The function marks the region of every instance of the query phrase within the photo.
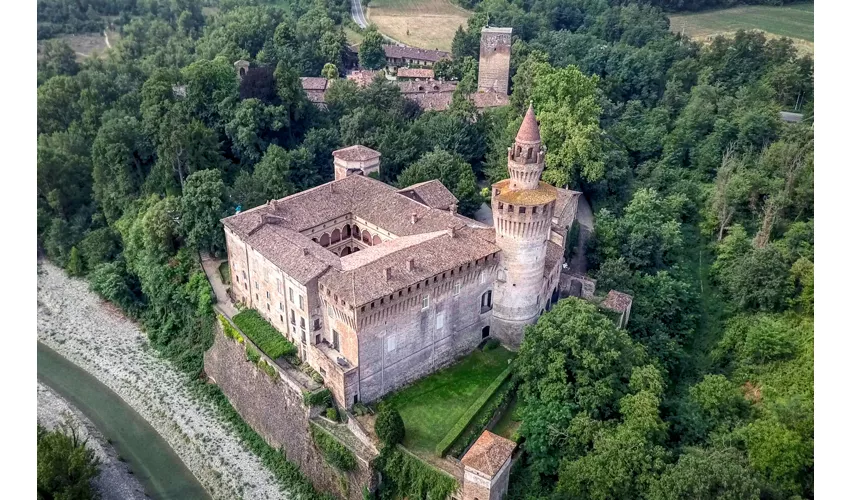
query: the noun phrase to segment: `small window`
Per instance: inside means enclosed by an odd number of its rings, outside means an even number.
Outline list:
[[[280,311],[284,311],[284,307],[282,302],[279,302],[279,309]]]
[[[424,294],[422,300],[422,310],[425,310],[429,308],[429,294]]]
[[[393,336],[387,338],[387,352],[393,352],[396,348],[396,338]]]
[[[304,303],[304,297],[300,295],[299,294],[299,299],[298,301],[299,305],[299,309],[303,310],[301,311],[305,310]]]
[[[437,330],[441,330],[444,326],[444,319],[445,313],[441,311],[437,314],[436,319],[436,328]]]
[[[525,214],[526,212],[526,207],[519,207],[519,214]]]
[[[290,320],[291,324],[295,325],[296,322],[295,315],[294,311],[290,311]]]
[[[266,295],[267,299],[270,299],[270,292],[268,291],[266,291]]]
[[[459,295],[461,287],[461,283],[459,281],[454,283],[454,289],[453,293],[455,296]]]
[[[259,284],[256,280],[255,283],[255,289],[259,289]]]
[[[300,328],[304,329],[305,327],[306,329],[306,323],[304,317],[300,318]]]
[[[532,207],[532,214],[536,214],[537,212],[537,207],[535,206],[536,207]]]
[[[279,315],[280,321],[280,322],[284,322],[284,319],[282,315]]]
[[[292,288],[290,286],[289,289],[289,300],[290,302],[294,302],[294,293]]]

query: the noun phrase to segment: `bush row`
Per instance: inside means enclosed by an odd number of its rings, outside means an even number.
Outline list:
[[[449,449],[448,454],[455,457],[459,457],[483,431],[499,409],[508,404],[516,392],[517,384],[515,379],[511,379],[501,392],[497,393],[496,397],[489,401],[482,410],[475,418],[473,423],[467,427],[464,433],[455,442]]]
[[[332,400],[330,391],[326,388],[313,392],[304,392],[304,403],[309,406],[330,405]]]
[[[485,390],[473,403],[446,435],[436,446],[435,452],[438,456],[443,457],[454,442],[458,439],[475,416],[481,410],[491,397],[511,375],[511,366],[509,365]]]
[[[353,453],[335,438],[315,424],[311,422],[311,434],[314,442],[321,452],[328,464],[342,471],[349,471],[354,469],[356,465],[356,459]]]
[[[221,314],[216,314],[222,327],[223,332],[225,336],[238,342],[239,343],[244,343],[244,339],[237,329],[233,327],[233,326],[229,320]]]
[[[381,473],[382,480],[379,498],[402,498],[440,500],[448,499],[458,488],[458,483],[454,478],[422,461],[409,453],[396,446],[384,446],[375,462],[375,466]]]
[[[241,312],[234,316],[233,321],[238,328],[256,344],[258,348],[271,358],[276,359],[282,356],[293,356],[297,351],[296,347],[290,342],[276,329],[262,317],[257,311],[249,309]]]

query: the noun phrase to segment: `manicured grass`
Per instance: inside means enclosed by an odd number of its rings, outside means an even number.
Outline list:
[[[296,350],[295,346],[290,342],[255,310],[249,309],[234,316],[233,321],[240,330],[252,341],[268,356],[273,359],[294,354]]]
[[[366,17],[383,33],[399,41],[412,46],[429,49],[451,50],[451,44],[455,33],[460,26],[466,27],[467,19],[471,16],[471,12],[465,10],[454,4],[449,0],[371,0],[367,8]]]
[[[223,261],[219,266],[218,270],[224,284],[229,285],[231,284],[231,276],[228,261]]]
[[[683,31],[690,36],[697,38],[717,34],[734,32],[740,29],[758,29],[777,36],[784,36],[814,42],[814,6],[812,1],[781,6],[747,6],[685,14],[670,15],[671,31],[678,32]]]
[[[505,369],[516,354],[500,347],[489,351],[477,350],[459,362],[447,368],[418,381],[411,386],[386,398],[388,402],[395,405],[404,420],[406,431],[404,446],[417,453],[433,454],[437,445],[476,400]]]

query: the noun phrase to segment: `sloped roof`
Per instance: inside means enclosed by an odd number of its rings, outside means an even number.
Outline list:
[[[633,300],[631,295],[614,290],[610,290],[600,306],[607,309],[619,312],[625,312],[631,305]]]
[[[321,77],[300,77],[301,85],[304,90],[325,90],[328,83],[328,79]]]
[[[529,144],[537,143],[541,143],[540,131],[532,105],[530,105],[524,117],[523,121],[516,137],[516,141]]]
[[[434,70],[427,68],[410,68],[404,67],[397,70],[396,76],[404,78],[426,78],[430,79],[434,78]]]
[[[445,210],[458,203],[458,199],[438,180],[432,180],[417,184],[399,190],[399,193],[412,198],[430,207]]]
[[[516,446],[515,442],[497,435],[486,429],[460,461],[465,465],[486,474],[492,478],[510,458],[513,451]]]
[[[448,59],[452,57],[449,52],[411,47],[405,47],[397,45],[383,45],[386,58],[402,59],[401,58],[434,62],[438,61],[442,59]]]
[[[361,145],[355,145],[334,151],[333,151],[332,155],[336,158],[346,161],[365,161],[376,158],[381,156],[381,153],[377,151]]]

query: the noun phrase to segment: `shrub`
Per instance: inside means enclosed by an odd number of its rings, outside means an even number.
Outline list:
[[[244,343],[244,339],[237,329],[233,327],[233,326],[227,318],[220,314],[216,314],[222,327],[223,332],[225,336],[232,339],[237,341],[239,343]]]
[[[278,378],[278,374],[276,369],[263,360],[258,361],[258,367],[270,377],[276,381]]]
[[[309,406],[330,405],[331,401],[331,393],[326,387],[318,391],[305,393],[304,394],[304,403]]]
[[[80,440],[73,426],[63,430],[46,431],[42,426],[37,426],[37,482],[38,498],[65,498],[69,499],[84,498],[95,498],[95,492],[90,483],[99,473],[98,465],[99,461],[92,450],[87,448],[85,440]]]
[[[331,420],[335,422],[339,420],[339,416],[337,411],[335,408],[331,407],[326,410],[326,417]]]
[[[391,406],[384,405],[379,411],[375,423],[375,431],[377,435],[386,445],[391,446],[399,443],[404,439],[405,431],[404,423],[401,416],[395,408]]]
[[[375,468],[381,472],[382,481],[380,498],[402,498],[438,500],[443,500],[449,498],[451,494],[457,490],[458,484],[454,478],[435,468],[397,447],[384,446],[375,462]]]
[[[467,449],[472,443],[484,430],[499,409],[505,407],[515,395],[517,386],[516,379],[510,381],[506,387],[487,403],[483,409],[477,414],[461,435],[448,450],[447,454],[457,457]],[[512,438],[512,440],[517,441],[517,439]]]
[[[508,378],[511,373],[511,366],[509,366],[494,380],[466,411],[446,435],[437,445],[435,452],[438,456],[442,457],[457,439],[462,435],[464,431],[473,419]]]
[[[290,342],[277,330],[273,326],[260,316],[257,311],[248,309],[234,316],[233,321],[237,327],[255,343],[257,347],[272,359],[276,359],[283,356],[290,356],[296,353],[296,347]]]
[[[355,415],[360,416],[361,416],[365,415],[369,413],[369,410],[363,403],[359,402],[355,404],[354,404],[352,409]]]
[[[251,346],[250,345],[246,347],[246,354],[247,360],[251,361],[252,363],[256,363],[260,360],[260,356],[257,350],[256,350]]]
[[[68,261],[66,265],[66,270],[70,276],[82,276],[84,273],[84,267],[82,259],[78,250],[76,246],[71,248],[70,255]]]
[[[499,347],[501,342],[497,339],[489,339],[485,344],[482,349],[484,351],[490,351],[495,349]]]
[[[314,424],[311,424],[311,432],[313,440],[316,445],[322,453],[327,463],[332,466],[342,471],[349,471],[354,469],[356,465],[356,459],[351,451],[329,434]]]

